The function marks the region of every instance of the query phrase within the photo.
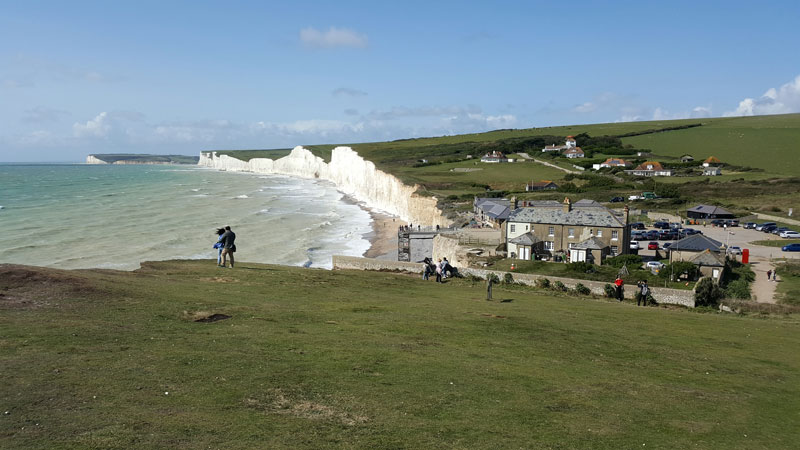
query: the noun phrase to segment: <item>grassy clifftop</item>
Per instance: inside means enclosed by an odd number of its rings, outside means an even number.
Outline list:
[[[800,406],[800,356],[794,350],[800,343],[796,320],[722,316],[566,297],[527,288],[495,288],[495,302],[485,302],[484,285],[456,279],[443,285],[393,273],[312,270],[245,263],[233,270],[218,269],[211,260],[146,263],[135,273],[100,270],[66,271],[0,265],[0,368],[4,381],[1,385],[0,448],[132,447],[319,448],[324,447],[615,448],[792,448],[800,437],[800,429],[791,425]],[[194,322],[216,314],[231,316],[216,322]]]

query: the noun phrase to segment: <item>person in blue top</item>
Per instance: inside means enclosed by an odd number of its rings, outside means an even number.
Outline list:
[[[225,232],[225,228],[218,228],[216,231],[218,238],[217,242],[214,244],[213,248],[218,249],[218,261],[217,259],[218,266],[222,266],[222,252],[224,244],[222,241],[222,236]]]

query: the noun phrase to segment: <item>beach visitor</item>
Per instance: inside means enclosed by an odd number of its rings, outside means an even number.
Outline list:
[[[223,228],[218,228],[216,231],[218,238],[217,242],[214,244],[213,248],[218,250],[218,258],[217,262],[218,266],[222,266],[222,252],[224,244],[222,241],[222,236],[226,230]]]
[[[452,270],[451,264],[450,266],[449,262],[446,257],[443,257],[442,264],[442,276],[445,280],[448,276],[448,271]]]
[[[618,276],[615,281],[614,283],[615,285],[615,289],[616,297],[620,302],[623,301],[623,287],[624,283],[622,279]]]
[[[234,232],[232,231],[230,226],[226,226],[225,231],[221,237],[220,235],[220,239],[223,243],[223,248],[221,253],[222,259],[221,267],[226,267],[227,257],[230,257],[230,268],[234,268],[234,252],[236,251],[235,240],[236,236]]]
[[[638,283],[639,291],[637,298],[637,305],[638,307],[641,301],[645,307],[648,302],[647,298],[649,294],[649,289],[646,280],[643,280]]]
[[[423,261],[423,277],[422,275],[423,280],[429,280],[429,275],[434,272],[433,271],[431,267],[431,262],[430,258],[426,257]]]
[[[770,280],[772,275],[772,270],[768,270],[767,273],[767,279]]]
[[[772,281],[777,281],[777,270],[775,269],[773,269],[772,274]]]
[[[442,280],[442,261],[443,260],[439,259],[435,266],[436,278],[436,282],[441,284]]]

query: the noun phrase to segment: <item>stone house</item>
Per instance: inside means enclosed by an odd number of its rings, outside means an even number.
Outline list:
[[[712,252],[711,250],[706,250],[697,254],[691,259],[689,261],[696,265],[702,275],[712,278],[715,282],[719,282],[726,264],[725,258],[719,253]]]
[[[507,199],[497,198],[481,198],[475,197],[473,203],[473,210],[476,221],[481,224],[493,228],[500,228],[508,217],[510,210],[510,206],[511,202]]]
[[[627,222],[627,208],[620,218],[607,208],[592,200],[581,200],[573,204],[567,197],[563,203],[552,201],[539,201],[529,202],[529,207],[513,208],[505,223],[507,251],[512,258],[529,260],[537,256],[548,256],[559,255],[587,260],[600,264],[606,256],[625,253],[629,250],[630,237]],[[573,253],[572,249],[580,250]]]
[[[670,248],[670,258],[672,262],[681,261],[692,261],[699,254],[703,252],[710,252],[715,254],[722,255],[721,251],[722,243],[701,234],[695,234],[686,237],[674,243]]]

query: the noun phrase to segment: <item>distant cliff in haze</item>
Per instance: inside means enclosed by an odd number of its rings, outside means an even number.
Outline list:
[[[89,154],[86,159],[86,164],[193,164],[198,164],[199,156],[175,155],[132,154]]]

